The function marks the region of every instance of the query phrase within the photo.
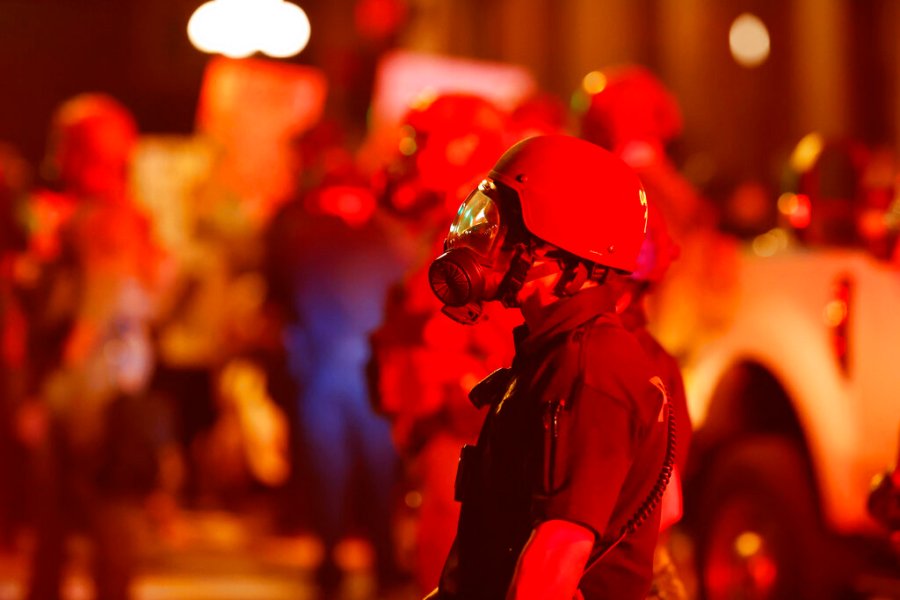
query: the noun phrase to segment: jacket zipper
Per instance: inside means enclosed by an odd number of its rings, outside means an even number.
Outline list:
[[[547,493],[552,493],[555,488],[555,467],[557,446],[557,442],[559,434],[559,416],[562,409],[565,408],[565,399],[557,399],[550,402],[549,421],[546,425],[550,432],[550,438],[548,446],[547,477]]]

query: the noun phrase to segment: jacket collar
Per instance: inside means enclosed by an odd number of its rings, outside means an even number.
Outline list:
[[[621,290],[617,286],[600,285],[582,290],[570,297],[562,298],[548,305],[514,330],[514,338],[517,352],[529,353],[552,338],[571,331],[590,320],[602,314],[615,312],[616,301]]]

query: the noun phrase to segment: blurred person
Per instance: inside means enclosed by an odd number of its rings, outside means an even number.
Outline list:
[[[447,214],[452,214],[472,183],[474,173],[482,172],[490,166],[509,144],[509,115],[484,98],[467,93],[445,93],[423,96],[409,109],[397,131],[396,151],[373,176],[373,185],[388,214],[395,216],[414,245],[415,257],[412,265],[419,266],[425,262],[432,243],[436,240]]]
[[[414,353],[424,346],[424,327],[440,312],[440,305],[430,292],[427,281],[428,258],[433,250],[443,243],[443,225],[456,212],[459,202],[481,174],[488,169],[508,145],[510,116],[485,99],[471,94],[448,93],[424,98],[410,109],[401,126],[396,153],[375,177],[375,187],[385,211],[410,243],[410,262],[402,278],[395,282],[388,295],[385,320],[373,337],[373,386],[380,409],[401,421],[422,412],[419,399],[402,391],[395,384],[380,380],[380,375],[391,371],[391,359],[381,354],[382,350],[401,360],[405,350]],[[405,434],[400,431],[396,437],[403,447]],[[405,430],[406,425],[395,423],[400,430]],[[439,365],[431,365],[430,370],[439,370]],[[460,336],[471,334],[461,329]]]
[[[723,318],[724,306],[714,304],[712,299],[720,296],[708,294],[709,285],[727,285],[730,280],[731,264],[735,244],[717,233],[719,218],[717,211],[678,170],[666,149],[681,135],[683,122],[680,108],[675,97],[652,72],[642,66],[624,65],[594,72],[586,78],[583,92],[587,94],[587,109],[580,115],[579,128],[581,137],[613,152],[634,169],[666,224],[671,238],[681,249],[680,258],[664,281],[660,282],[647,300],[647,308],[652,330],[668,351],[682,359],[690,337],[700,330],[698,318],[712,325]]]
[[[468,324],[480,320],[485,302],[497,301],[520,310],[526,324],[514,330],[516,353],[511,367],[496,371],[472,389],[470,400],[488,411],[476,446],[463,447],[455,491],[462,503],[456,540],[445,564],[438,588],[427,597],[445,599],[596,598],[643,599],[649,590],[660,515],[659,501],[672,465],[665,438],[672,422],[658,368],[614,314],[627,274],[635,270],[646,224],[647,199],[637,177],[620,159],[590,143],[570,136],[537,136],[511,147],[462,205],[449,230],[444,253],[433,262],[428,277],[448,316]]]
[[[507,332],[522,320],[516,313],[499,306],[488,308],[489,317],[480,328],[469,328],[444,317],[428,285],[427,267],[407,273],[401,282],[393,287],[388,298],[384,322],[372,336],[373,362],[370,366],[371,385],[378,410],[390,420],[393,440],[403,460],[405,485],[417,500],[414,507],[411,555],[408,559],[415,582],[423,593],[432,589],[437,581],[445,557],[453,541],[460,507],[454,499],[452,482],[461,445],[475,442],[482,417],[466,398],[475,383],[512,359],[513,348]]]
[[[623,65],[596,72],[603,85],[587,86],[588,106],[580,117],[580,136],[618,155],[637,172],[648,189],[648,194],[655,197],[650,191],[660,187],[668,192],[655,203],[672,232],[673,239],[679,244],[686,232],[712,220],[716,217],[703,199],[677,171],[667,152],[667,148],[681,133],[683,126],[681,111],[676,99],[657,77],[644,67],[633,65]]]
[[[373,412],[366,386],[365,366],[369,358],[368,336],[381,321],[388,285],[399,277],[406,262],[385,228],[372,193],[363,180],[344,174],[302,192],[293,202],[294,227],[281,269],[288,280],[289,303],[284,338],[289,370],[298,386],[296,402],[298,433],[301,446],[298,469],[305,478],[313,531],[324,543],[325,555],[316,577],[325,596],[338,589],[343,575],[334,552],[339,541],[359,532],[371,542],[375,556],[375,573],[381,586],[391,586],[398,578],[391,532],[391,500],[394,495],[398,464],[387,421]]]
[[[644,304],[648,295],[664,278],[671,264],[678,257],[679,249],[670,238],[665,224],[656,208],[651,206],[648,215],[647,233],[637,258],[637,265],[627,282],[625,291],[618,302],[617,309],[624,327],[635,336],[658,370],[666,389],[675,421],[675,469],[661,501],[660,537],[654,555],[654,577],[650,597],[665,600],[685,600],[687,593],[670,552],[669,535],[673,526],[680,521],[684,511],[681,490],[681,476],[686,470],[692,429],[680,366],[674,357],[669,354],[647,329],[648,322]]]
[[[303,467],[310,460],[305,454],[309,445],[304,443],[298,401],[305,383],[299,373],[291,370],[288,329],[298,321],[294,298],[296,294],[295,271],[297,240],[307,234],[311,211],[306,200],[306,195],[325,187],[359,179],[355,184],[362,188],[362,177],[358,174],[348,132],[340,121],[326,116],[310,129],[297,134],[289,144],[291,169],[295,177],[293,199],[282,204],[262,233],[263,248],[262,272],[267,283],[264,310],[271,324],[280,333],[266,356],[267,385],[269,392],[286,413],[289,432],[288,439],[292,470],[282,489],[276,510],[277,527],[288,534],[315,528],[309,486],[309,468]]]
[[[86,93],[64,102],[53,115],[46,167],[52,187],[38,192],[32,208],[40,212],[46,198],[53,198],[52,206],[66,208],[62,218],[41,222],[39,213],[30,255],[41,264],[41,283],[48,291],[45,302],[31,308],[33,356],[40,355],[32,375],[33,408],[44,416],[31,441],[34,471],[34,522],[37,539],[27,598],[34,600],[60,599],[67,535],[77,528],[85,528],[93,545],[93,575],[97,600],[128,598],[136,559],[136,530],[140,517],[140,504],[156,483],[159,451],[165,442],[166,418],[145,395],[155,356],[150,331],[155,296],[162,281],[162,252],[153,240],[150,223],[130,198],[128,178],[131,158],[139,132],[131,112],[110,96]],[[47,353],[45,347],[56,345],[58,339],[58,353]]]
[[[433,588],[454,537],[459,505],[453,500],[452,475],[458,460],[458,448],[476,438],[480,418],[465,396],[474,383],[511,359],[513,348],[506,332],[519,321],[515,314],[497,307],[484,328],[467,328],[441,316],[441,306],[431,292],[427,280],[428,263],[422,260],[443,243],[443,226],[455,212],[463,195],[504,151],[512,131],[531,131],[547,112],[529,117],[523,112],[518,123],[486,99],[471,94],[447,93],[424,99],[405,115],[396,156],[381,175],[382,202],[413,244],[414,259],[401,279],[392,285],[387,297],[384,320],[372,336],[372,358],[369,365],[370,388],[378,410],[390,420],[393,440],[403,460],[404,487],[417,499],[409,520],[414,534],[406,541],[408,566],[423,593]]]

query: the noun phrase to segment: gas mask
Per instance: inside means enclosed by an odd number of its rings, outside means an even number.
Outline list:
[[[523,226],[517,197],[514,191],[490,179],[485,179],[463,202],[452,224],[444,244],[444,252],[432,262],[428,275],[432,290],[444,305],[443,312],[454,320],[466,324],[474,324],[482,315],[483,301],[500,300],[505,306],[516,306],[515,299],[533,262],[533,240]]]

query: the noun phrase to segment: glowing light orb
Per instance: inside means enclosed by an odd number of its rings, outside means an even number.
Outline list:
[[[747,531],[742,533],[735,539],[734,546],[735,553],[742,558],[746,559],[754,556],[760,553],[763,549],[763,540],[761,536],[754,532]]]
[[[789,238],[787,234],[784,230],[777,228],[757,236],[753,240],[751,246],[755,255],[766,258],[774,256],[781,251],[787,248],[789,244]]]
[[[582,87],[587,94],[592,95],[602,92],[605,88],[607,84],[607,79],[606,75],[599,71],[592,71],[583,77],[582,82]]]
[[[825,141],[824,136],[816,132],[812,132],[803,137],[798,143],[791,155],[790,160],[791,167],[798,172],[802,173],[811,169],[825,148]]]
[[[732,55],[736,62],[746,67],[755,67],[760,65],[768,58],[770,51],[770,40],[769,33],[764,23],[757,17],[749,13],[744,13],[737,17],[730,28],[729,37],[729,44]]]
[[[849,308],[847,302],[839,299],[835,299],[828,302],[823,310],[823,319],[826,325],[830,327],[837,327],[845,322],[849,314]]]
[[[295,55],[302,51],[308,43],[311,35],[311,27],[308,17],[300,7],[284,0],[210,0],[199,7],[190,18],[187,29],[189,39],[196,48],[206,53],[218,53],[233,58],[243,58],[259,52],[278,59]]]

